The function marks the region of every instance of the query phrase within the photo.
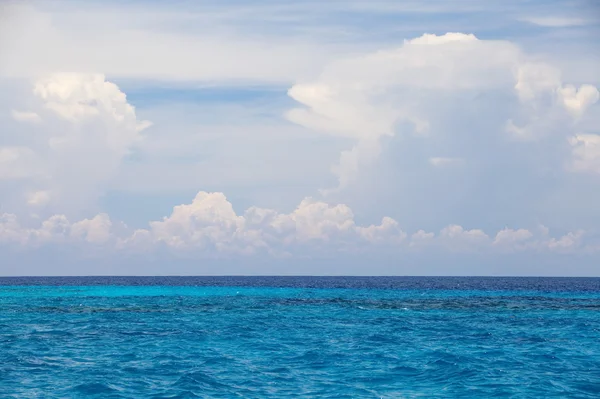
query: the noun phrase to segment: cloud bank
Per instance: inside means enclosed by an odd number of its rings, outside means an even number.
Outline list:
[[[239,216],[222,192],[199,192],[190,203],[175,206],[171,214],[161,220],[149,222],[149,228],[130,230],[122,223],[113,223],[107,214],[99,214],[92,218],[71,222],[63,215],[54,215],[35,227],[27,227],[20,224],[17,215],[5,213],[0,219],[0,243],[17,246],[24,249],[41,247],[48,244],[73,245],[83,244],[100,246],[116,253],[145,253],[167,248],[172,253],[189,255],[199,258],[250,256],[262,254],[277,258],[322,256],[332,251],[358,254],[382,251],[400,254],[404,253],[435,250],[445,252],[471,253],[542,252],[575,253],[579,251],[592,252],[600,250],[599,242],[589,241],[584,231],[574,231],[558,237],[552,237],[543,225],[533,230],[505,228],[490,235],[479,229],[467,229],[459,225],[449,225],[437,233],[420,230],[408,235],[393,218],[385,217],[377,224],[362,226],[356,223],[352,210],[344,204],[331,204],[306,198],[290,213],[280,213],[272,209],[250,207]]]

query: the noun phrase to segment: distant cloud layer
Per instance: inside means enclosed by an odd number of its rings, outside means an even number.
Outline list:
[[[559,28],[571,27],[576,26],[581,26],[590,23],[590,21],[583,18],[570,17],[552,16],[540,16],[536,17],[530,17],[522,18],[523,21],[528,22],[532,24],[544,27]]]
[[[130,230],[122,223],[113,223],[106,213],[72,223],[63,215],[55,215],[35,227],[25,227],[20,224],[16,215],[4,214],[0,219],[0,242],[25,248],[34,248],[47,244],[74,245],[84,243],[104,246],[113,251],[151,251],[164,246],[174,252],[184,252],[198,257],[245,256],[263,254],[275,257],[301,257],[334,251],[359,254],[370,251],[391,251],[400,253],[408,251],[428,251],[432,250],[458,252],[501,252],[537,251],[567,253],[600,251],[600,240],[588,242],[583,231],[570,232],[560,237],[552,237],[543,225],[534,230],[508,228],[489,234],[479,229],[467,229],[458,225],[450,225],[435,233],[420,230],[410,235],[403,231],[395,220],[385,216],[377,225],[361,226],[356,224],[352,210],[344,204],[332,205],[308,198],[303,200],[292,213],[286,214],[270,209],[251,207],[241,215],[237,215],[223,193],[199,192],[191,203],[175,206],[171,214],[158,221],[151,221],[147,229]]]

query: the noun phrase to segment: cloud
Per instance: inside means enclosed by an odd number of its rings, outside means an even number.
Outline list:
[[[51,200],[51,196],[50,192],[46,191],[37,191],[32,193],[27,196],[27,203],[32,206],[40,207],[46,205]]]
[[[200,191],[190,203],[175,206],[171,214],[158,221],[151,221],[147,229],[129,230],[121,224],[115,225],[105,213],[73,223],[64,215],[55,215],[42,222],[39,227],[24,227],[15,214],[5,214],[0,217],[0,243],[18,244],[22,248],[35,248],[49,243],[65,245],[98,245],[111,249],[115,255],[123,251],[135,254],[152,252],[164,247],[174,254],[186,254],[197,258],[266,255],[277,258],[286,257],[300,258],[348,253],[376,255],[381,252],[398,254],[429,251],[467,253],[499,253],[528,251],[570,253],[598,248],[598,243],[584,242],[585,234],[581,229],[558,237],[549,236],[547,228],[541,228],[537,234],[527,229],[504,229],[496,233],[493,239],[481,229],[466,229],[459,225],[450,225],[440,230],[438,235],[420,230],[408,236],[392,218],[384,217],[379,224],[363,226],[357,225],[352,210],[345,204],[334,205],[306,198],[291,213],[281,213],[271,209],[251,207],[239,216],[223,193]]]
[[[429,245],[435,238],[435,233],[431,232],[427,232],[423,230],[419,230],[412,234],[410,240],[410,247],[421,247]]]
[[[572,159],[570,165],[569,165],[572,170],[578,172],[587,172],[600,174],[600,135],[594,134],[577,134],[570,138],[570,143],[572,147]]]
[[[115,149],[121,152],[125,151],[129,145],[137,140],[136,132],[150,126],[148,121],[137,123],[134,107],[127,102],[126,96],[114,83],[107,81],[104,74],[55,73],[37,80],[34,86],[33,92],[43,103],[45,108],[51,110],[59,117],[73,123],[84,123],[89,120],[100,118],[110,123],[115,127],[121,124],[128,128],[126,134],[110,131],[106,134],[111,135],[109,140]]]
[[[306,245],[314,249],[326,244],[326,248],[338,250],[352,250],[354,245],[361,243],[400,242],[406,237],[395,221],[385,217],[379,225],[357,226],[354,221],[354,216],[350,208],[341,204],[334,206],[308,198],[304,200],[290,214],[282,214],[270,209],[254,207],[248,208],[243,215],[237,215],[234,211],[232,205],[222,193],[199,192],[191,203],[174,207],[172,214],[161,221],[150,222],[150,228],[135,231],[131,237],[125,241],[126,245],[150,245],[160,243],[170,248],[188,250],[192,249],[218,253],[226,252],[241,253],[253,253],[262,251],[273,254],[285,254],[290,250],[297,249]]]
[[[545,243],[550,250],[562,253],[571,253],[575,250],[579,249],[582,244],[582,239],[584,235],[583,231],[580,230],[575,232],[570,232],[561,237],[557,238],[549,238]]]
[[[40,117],[37,113],[33,112],[21,111],[12,110],[11,114],[14,120],[21,122],[38,123],[42,122]]]
[[[525,229],[519,229],[515,230],[506,228],[497,233],[494,240],[494,245],[502,245],[525,241],[533,237],[533,234],[529,231]]]
[[[15,244],[25,249],[39,247],[47,244],[62,245],[70,245],[83,243],[96,244],[103,244],[115,239],[111,230],[112,223],[106,214],[100,214],[90,219],[84,219],[75,223],[71,223],[65,215],[54,215],[42,222],[40,226],[36,228],[23,226],[16,215],[4,213],[0,217],[0,242],[13,245]]]
[[[36,123],[24,134],[17,130],[10,130],[7,140],[19,140],[24,144],[18,147],[0,147],[0,179],[20,179],[26,181],[12,195],[21,196],[36,193],[28,199],[29,204],[49,204],[48,195],[52,193],[52,210],[62,212],[70,212],[89,207],[116,173],[122,161],[143,140],[140,131],[151,125],[149,121],[138,121],[134,107],[128,103],[126,96],[114,83],[108,82],[103,74],[83,74],[61,73],[47,75],[36,80],[33,84],[31,103],[37,105],[37,110],[26,113],[12,113],[16,119],[32,121],[35,114]]]
[[[521,18],[521,22],[522,21],[539,26],[543,27],[560,28],[572,27],[577,26],[582,26],[590,23],[590,21],[582,18],[569,17],[559,16],[540,16],[538,17],[527,17]]]
[[[90,219],[85,219],[81,221],[77,222],[70,226],[70,235],[73,237],[84,240],[91,243],[104,243],[110,240],[112,223],[107,214],[99,214]]]
[[[560,253],[575,253],[579,251],[584,247],[583,242],[585,234],[584,230],[578,230],[574,232],[569,232],[558,238],[549,236],[549,230],[544,226],[540,226],[538,234],[526,229],[513,229],[505,228],[497,233],[493,242],[494,246],[501,248],[506,251],[512,252],[529,250],[541,252],[548,251]],[[593,250],[594,244],[586,244],[586,250]]]
[[[600,97],[600,94],[597,88],[591,85],[586,84],[577,89],[571,85],[567,85],[558,89],[558,94],[564,107],[575,117],[580,117],[589,107],[597,102]]]
[[[407,41],[400,47],[345,58],[327,64],[319,75],[310,80],[297,83],[289,89],[288,95],[301,106],[290,110],[286,115],[290,121],[316,131],[353,140],[353,147],[341,153],[339,162],[331,168],[338,181],[337,190],[347,187],[356,177],[360,168],[376,162],[390,136],[419,137],[433,142],[442,135],[450,135],[455,133],[445,125],[450,118],[473,118],[472,109],[481,104],[497,102],[496,114],[508,116],[500,123],[487,127],[488,131],[470,131],[472,142],[480,142],[479,136],[503,130],[519,138],[533,140],[546,136],[557,130],[558,126],[568,129],[573,124],[565,115],[565,111],[579,119],[598,99],[598,91],[593,85],[583,85],[577,90],[572,85],[563,85],[560,70],[525,53],[514,43],[501,40],[481,40],[472,34],[451,32],[443,35],[426,34]],[[497,121],[498,117],[494,116],[489,123]],[[448,114],[450,107],[455,114]]]
[[[489,236],[480,229],[465,230],[461,225],[451,225],[442,229],[439,236],[443,243],[450,249],[456,251],[467,251],[480,249],[483,246],[489,244]]]
[[[40,167],[40,161],[34,151],[26,147],[0,147],[0,180],[4,180],[23,179],[38,175],[43,173]]]
[[[160,6],[131,4],[122,6],[89,4],[75,9],[67,2],[57,2],[52,8],[41,4],[19,4],[10,2],[3,5],[1,14],[5,15],[0,32],[0,51],[3,55],[3,61],[0,65],[0,76],[14,78],[26,78],[57,71],[70,71],[80,73],[92,73],[101,72],[109,76],[124,79],[164,80],[179,82],[199,81],[206,82],[258,82],[275,84],[288,83],[339,51],[339,47],[321,43],[311,38],[281,37],[277,35],[238,32],[239,27],[251,22],[257,29],[268,15],[255,16],[253,22],[244,8],[210,7],[197,10],[164,9]],[[268,13],[274,10],[263,9]]]
[[[473,42],[479,40],[472,34],[465,34],[457,32],[450,32],[440,36],[433,34],[425,34],[419,37],[413,39],[405,40],[405,44],[430,45],[440,45],[449,43],[454,42]]]
[[[287,3],[255,2],[251,6],[227,2],[185,2],[173,7],[165,3],[117,2],[88,2],[74,6],[72,2],[58,0],[49,5],[45,2],[0,2],[0,53],[4,55],[0,68],[0,76],[25,77],[56,71],[68,71],[86,73],[102,72],[111,77],[179,82],[199,81],[208,83],[257,82],[272,84],[288,84],[317,71],[321,64],[337,55],[373,47],[374,35],[379,42],[383,37],[396,38],[399,30],[439,29],[453,23],[449,20],[457,11],[474,12],[497,10],[495,5],[475,6],[470,2],[455,2],[450,6],[441,0],[426,5],[409,2],[380,1],[322,2],[308,1]],[[405,18],[419,14],[419,25]]]
[[[561,75],[559,70],[551,65],[537,61],[528,61],[518,65],[516,80],[514,87],[520,100],[524,102],[531,102],[549,94],[560,88],[561,82]]]

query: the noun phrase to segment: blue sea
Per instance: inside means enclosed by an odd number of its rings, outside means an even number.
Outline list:
[[[37,278],[0,278],[0,398],[8,398],[486,398],[600,398],[600,279],[584,278],[287,277],[43,277]]]

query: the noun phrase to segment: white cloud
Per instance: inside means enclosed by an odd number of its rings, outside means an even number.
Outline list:
[[[236,215],[231,205],[222,193],[210,193],[200,192],[190,204],[185,204],[174,207],[172,214],[161,221],[151,222],[147,233],[152,241],[165,243],[168,247],[179,248],[195,247],[201,249],[210,249],[214,247],[218,250],[234,245],[237,237],[243,238],[241,231],[243,224],[243,218]],[[138,235],[143,233],[137,231]]]
[[[40,161],[35,153],[30,148],[24,147],[0,147],[0,180],[24,179],[41,174]]]
[[[294,211],[288,214],[282,214],[270,209],[254,207],[247,209],[243,215],[236,215],[231,204],[222,193],[213,193],[199,192],[191,203],[174,207],[172,214],[161,221],[152,222],[147,230],[137,230],[127,242],[139,245],[147,245],[151,243],[162,243],[174,249],[191,249],[218,252],[251,253],[262,250],[272,253],[282,254],[291,249],[310,244],[319,247],[322,243],[333,249],[352,249],[352,245],[358,242],[368,243],[401,242],[405,236],[395,221],[385,217],[379,225],[357,226],[354,221],[354,216],[350,208],[341,204],[333,206],[323,202],[306,199],[301,202]]]
[[[539,16],[537,17],[527,17],[521,18],[522,21],[530,23],[535,25],[544,27],[561,28],[586,25],[591,21],[582,18],[559,16]]]
[[[530,239],[534,236],[532,232],[526,229],[513,229],[505,228],[497,233],[493,241],[493,245],[503,248],[511,250],[521,250],[525,249],[527,244]]]
[[[214,7],[197,11],[164,9],[150,5],[108,6],[98,7],[92,4],[74,9],[67,3],[48,7],[32,4],[11,4],[2,6],[2,14],[8,15],[0,26],[0,51],[3,55],[3,61],[0,65],[0,76],[26,78],[55,71],[70,71],[80,73],[95,73],[100,71],[112,77],[154,80],[220,82],[240,81],[249,82],[288,83],[339,51],[339,47],[320,43],[310,38],[285,38],[275,35],[246,34],[235,31],[235,21],[249,23],[243,11],[226,9],[216,14]],[[256,20],[254,26],[261,26]]]
[[[404,46],[346,58],[328,64],[315,79],[294,84],[287,93],[303,107],[291,109],[286,115],[289,120],[313,130],[336,136],[353,139],[355,143],[351,149],[342,152],[339,163],[331,168],[338,179],[338,189],[346,187],[355,177],[361,167],[373,163],[383,151],[383,137],[402,134],[406,136],[411,134],[433,140],[440,134],[453,134],[442,125],[443,111],[451,107],[466,118],[474,118],[470,113],[474,103],[465,100],[485,101],[494,97],[502,99],[511,94],[520,100],[521,106],[516,100],[508,106],[508,115],[515,117],[489,129],[506,130],[522,138],[539,138],[556,131],[557,126],[568,128],[570,122],[565,121],[559,108],[564,108],[578,119],[597,99],[597,89],[590,85],[584,85],[577,91],[573,87],[562,83],[560,70],[525,53],[515,43],[499,40],[480,40],[471,34],[449,33],[440,36],[428,34],[404,42]],[[473,137],[493,132],[472,131]],[[432,164],[443,162],[441,158],[432,157]],[[479,119],[486,117],[478,114]]]
[[[514,87],[519,97],[523,101],[530,101],[537,100],[540,96],[544,96],[554,91],[561,86],[561,74],[559,70],[551,65],[541,62],[525,62],[518,66],[516,80]]]
[[[0,243],[17,244],[26,248],[34,248],[46,244],[59,244],[63,245],[68,244],[74,244],[85,242],[98,245],[103,244],[115,239],[111,229],[112,224],[108,216],[104,214],[97,215],[91,219],[86,219],[72,223],[63,215],[54,215],[41,223],[40,227],[34,228],[23,226],[19,221],[16,215],[4,213],[0,218]]]
[[[392,37],[398,34],[398,24],[390,22],[389,15],[419,12],[434,17],[425,25],[429,28],[447,24],[435,18],[437,12],[476,11],[482,8],[469,3],[453,3],[451,7],[442,2],[427,5],[390,1],[315,2],[311,1],[285,3],[255,2],[251,6],[218,2],[187,2],[174,8],[162,3],[128,2],[124,4],[89,2],[73,7],[72,2],[59,0],[49,5],[44,2],[0,2],[2,21],[0,25],[0,53],[4,55],[0,68],[0,75],[28,77],[51,71],[69,71],[87,73],[100,71],[112,77],[154,80],[220,82],[260,82],[288,84],[315,71],[326,61],[342,53],[349,53],[367,47],[373,48],[372,38],[365,34],[365,29],[374,30],[374,25],[355,22],[367,14],[378,19],[377,29]],[[336,18],[340,11],[360,18]],[[403,29],[415,30],[413,23]]]
[[[115,229],[115,225],[105,213],[73,223],[63,215],[53,215],[36,228],[22,226],[14,214],[5,214],[0,217],[0,242],[19,244],[24,247],[35,247],[48,243],[67,245],[108,245],[114,251],[152,252],[162,246],[174,253],[186,253],[198,257],[268,255],[277,257],[286,256],[302,257],[336,253],[376,253],[381,250],[400,254],[406,251],[448,251],[460,253],[534,251],[572,253],[586,249],[600,248],[596,243],[583,243],[584,231],[569,232],[560,237],[551,237],[545,227],[538,235],[527,229],[504,229],[496,233],[493,239],[481,229],[466,229],[459,225],[451,225],[441,229],[438,235],[420,230],[408,236],[392,218],[384,217],[379,225],[357,226],[352,210],[345,204],[333,205],[305,198],[291,213],[281,213],[274,210],[254,207],[249,208],[239,216],[223,193],[199,192],[191,203],[175,206],[171,214],[159,221],[150,222],[148,228],[132,231]]]
[[[570,167],[573,171],[580,172],[588,172],[600,174],[600,135],[594,134],[579,134],[570,138],[570,143],[572,147],[572,158]]]
[[[422,247],[427,246],[431,244],[435,238],[435,233],[431,232],[426,232],[423,230],[419,230],[412,234],[410,238],[410,247]]]
[[[575,232],[570,232],[558,238],[549,238],[544,244],[551,250],[558,252],[568,253],[578,249],[582,244],[582,239],[584,235],[584,232],[580,230]]]
[[[128,103],[126,96],[114,83],[108,82],[103,74],[83,74],[61,73],[38,78],[33,85],[33,99],[40,109],[27,114],[44,115],[33,127],[35,135],[23,135],[17,130],[9,130],[9,140],[19,140],[25,144],[19,147],[0,147],[0,179],[28,179],[28,184],[22,188],[28,193],[37,193],[27,201],[31,204],[50,203],[41,193],[52,192],[52,210],[62,212],[70,212],[89,207],[116,173],[122,161],[142,139],[140,131],[151,124],[147,121],[137,121],[134,107]],[[18,196],[28,194],[13,192]]]
[[[139,139],[137,132],[151,125],[148,121],[137,122],[134,107],[127,102],[126,95],[114,83],[107,81],[103,74],[58,73],[47,76],[36,81],[34,87],[33,92],[43,103],[46,108],[52,111],[61,118],[73,123],[80,124],[98,118],[110,123],[112,128],[123,127],[127,129],[120,131],[106,130],[107,140],[116,152],[125,152],[130,145]]]
[[[445,245],[452,251],[471,251],[478,250],[489,244],[490,238],[486,233],[479,229],[465,230],[461,225],[451,225],[444,228],[440,231],[440,238]]]
[[[600,97],[600,94],[597,88],[591,85],[583,85],[578,89],[571,85],[567,85],[558,89],[559,96],[561,99],[563,105],[573,117],[579,118],[589,107],[597,102]]]
[[[444,44],[454,42],[473,42],[478,40],[475,35],[471,34],[465,34],[458,32],[450,32],[440,36],[433,34],[425,34],[419,37],[413,39],[405,40],[405,43],[410,44],[437,45]]]
[[[397,221],[389,217],[384,217],[382,220],[380,225],[373,225],[366,227],[358,227],[357,231],[363,238],[372,243],[393,243],[400,244],[406,239],[407,235],[406,233],[402,231]]]
[[[564,235],[557,238],[549,236],[549,232],[547,228],[542,226],[540,233],[536,235],[532,231],[525,229],[512,229],[506,228],[498,232],[493,242],[494,246],[511,252],[529,250],[544,251],[548,251],[560,253],[573,253],[579,251],[583,246],[582,242],[585,235],[585,231],[581,230],[573,232],[569,232]],[[593,248],[593,245],[587,245],[588,249]]]
[[[99,214],[91,219],[87,219],[74,223],[70,228],[70,236],[82,239],[92,243],[103,243],[109,241],[111,237],[111,228],[112,224],[107,214]]]
[[[51,194],[49,191],[45,191],[41,190],[43,191],[38,191],[31,193],[27,196],[27,203],[32,206],[39,207],[43,206],[49,203],[51,199]]]
[[[37,113],[33,112],[23,111],[11,110],[11,114],[14,120],[21,122],[38,123],[42,122],[40,117]]]

